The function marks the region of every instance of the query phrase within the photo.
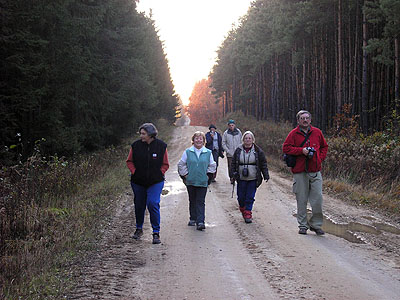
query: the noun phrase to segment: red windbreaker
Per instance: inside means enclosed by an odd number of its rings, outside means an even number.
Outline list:
[[[299,147],[305,138],[305,134],[300,130],[299,126],[298,126],[290,132],[287,137],[283,145],[283,153],[297,156],[296,157],[296,165],[292,169],[292,173],[300,173],[306,171],[306,157],[301,150],[305,147],[313,147],[316,151],[312,159],[308,159],[308,172],[317,172],[321,170],[322,162],[326,158],[328,149],[328,145],[320,129],[310,126],[311,133],[308,139],[302,147]]]

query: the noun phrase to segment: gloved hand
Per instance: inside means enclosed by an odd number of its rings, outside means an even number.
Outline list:
[[[186,185],[186,176],[187,175],[183,176],[180,175],[181,178],[184,184]]]
[[[214,174],[212,173],[207,173],[208,179],[208,180],[207,184],[210,185],[212,181],[213,177],[214,179]]]

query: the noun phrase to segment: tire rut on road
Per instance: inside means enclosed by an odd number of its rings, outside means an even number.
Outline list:
[[[324,297],[316,293],[309,285],[294,277],[293,272],[287,265],[284,259],[271,250],[272,246],[271,242],[268,238],[268,233],[266,233],[260,225],[256,223],[246,224],[240,216],[237,204],[233,201],[228,201],[223,206],[224,211],[229,215],[230,223],[233,225],[243,244],[255,262],[257,267],[271,286],[282,299],[324,299]]]

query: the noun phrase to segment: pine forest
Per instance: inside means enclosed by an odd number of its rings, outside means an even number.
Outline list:
[[[1,52],[0,135],[1,145],[0,158],[3,163],[10,163],[28,157],[39,143],[44,154],[55,154],[68,156],[84,151],[90,151],[114,144],[118,144],[123,137],[136,133],[137,127],[141,122],[162,117],[173,122],[178,101],[172,84],[167,60],[153,21],[148,17],[137,12],[135,1],[127,0],[55,0],[1,0],[0,5],[2,23],[1,40]]]
[[[332,128],[340,132],[340,126],[336,120],[344,115],[351,116],[356,121],[361,132],[367,134],[385,129],[389,125],[393,128],[398,127],[400,109],[399,96],[399,48],[400,26],[400,0],[377,0],[373,1],[355,0],[312,0],[308,1],[266,0],[254,1],[247,14],[241,20],[239,25],[231,30],[219,48],[217,61],[211,73],[212,85],[216,96],[222,104],[224,114],[237,111],[254,116],[259,120],[288,121],[295,124],[295,113],[301,109],[307,109],[312,113],[314,124],[324,130]]]

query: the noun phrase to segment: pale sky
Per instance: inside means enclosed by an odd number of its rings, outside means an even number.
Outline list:
[[[164,44],[164,48],[169,62],[170,72],[175,88],[175,92],[179,94],[184,104],[187,104],[193,88],[196,82],[207,77],[215,63],[216,56],[216,52],[232,27],[232,24],[238,25],[238,19],[246,14],[252,0],[141,0],[137,5],[137,10],[148,15],[151,7],[152,11],[152,18],[155,22],[156,27],[161,40]]]

